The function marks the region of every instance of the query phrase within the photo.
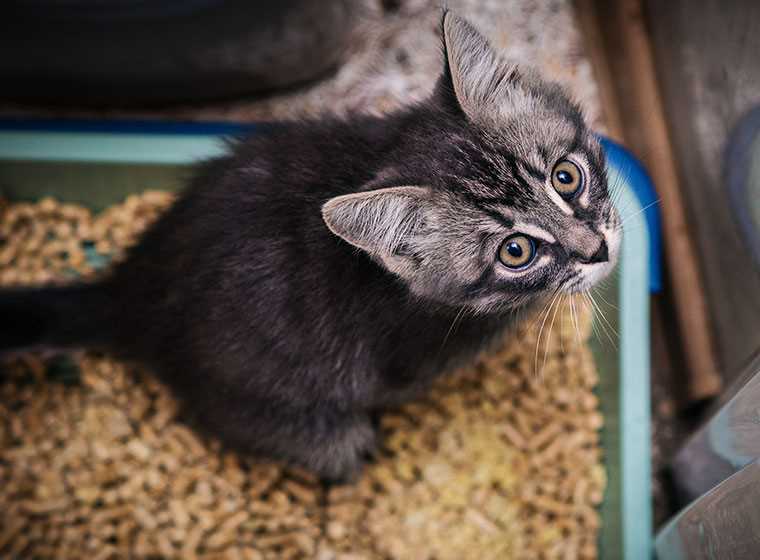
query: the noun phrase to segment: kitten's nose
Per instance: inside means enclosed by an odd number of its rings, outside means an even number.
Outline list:
[[[608,247],[605,239],[602,239],[598,248],[594,254],[587,259],[581,260],[585,264],[591,264],[607,262],[609,260]]]

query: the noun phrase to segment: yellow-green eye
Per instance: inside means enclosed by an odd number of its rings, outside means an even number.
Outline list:
[[[501,244],[499,251],[499,260],[507,267],[511,269],[518,269],[526,267],[533,261],[536,253],[535,243],[531,238],[521,234],[517,234],[509,237]]]
[[[562,160],[556,164],[552,172],[552,184],[555,190],[564,198],[571,199],[583,189],[583,176],[581,171],[576,164],[568,160]]]

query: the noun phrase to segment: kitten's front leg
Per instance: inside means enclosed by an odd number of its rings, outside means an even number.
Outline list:
[[[347,482],[357,478],[366,460],[374,455],[377,444],[377,432],[370,419],[369,413],[363,410],[346,410],[327,403],[314,404],[308,407],[284,405],[273,400],[262,400],[247,396],[237,399],[225,399],[222,406],[206,409],[204,415],[197,412],[198,420],[205,428],[221,435],[227,444],[242,451],[274,459],[278,459],[310,469],[326,481]]]

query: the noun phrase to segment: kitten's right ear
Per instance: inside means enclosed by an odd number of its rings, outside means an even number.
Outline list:
[[[446,11],[443,18],[443,37],[448,73],[458,104],[467,116],[475,122],[486,116],[498,114],[507,96],[507,92],[515,86],[519,77],[516,65],[503,60],[490,45],[485,37],[481,34],[466,21]]]
[[[432,203],[428,189],[414,186],[402,186],[342,195],[329,200],[322,206],[322,216],[328,228],[337,236],[379,259],[393,272],[400,274],[413,264],[406,251],[414,248],[420,233],[432,218]]]

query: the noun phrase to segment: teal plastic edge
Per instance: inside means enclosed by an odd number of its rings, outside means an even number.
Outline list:
[[[618,209],[625,209],[620,267],[619,301],[620,309],[620,399],[621,483],[623,554],[624,560],[637,560],[651,558],[653,554],[651,485],[650,402],[650,370],[648,266],[648,230],[638,198],[628,189],[622,189],[617,204]],[[610,165],[612,173],[619,173],[614,165]]]
[[[61,132],[10,131],[0,131],[0,157],[4,159],[26,161],[65,161],[111,163],[179,164],[188,163],[222,154],[224,150],[223,137],[214,135],[136,134]]]

